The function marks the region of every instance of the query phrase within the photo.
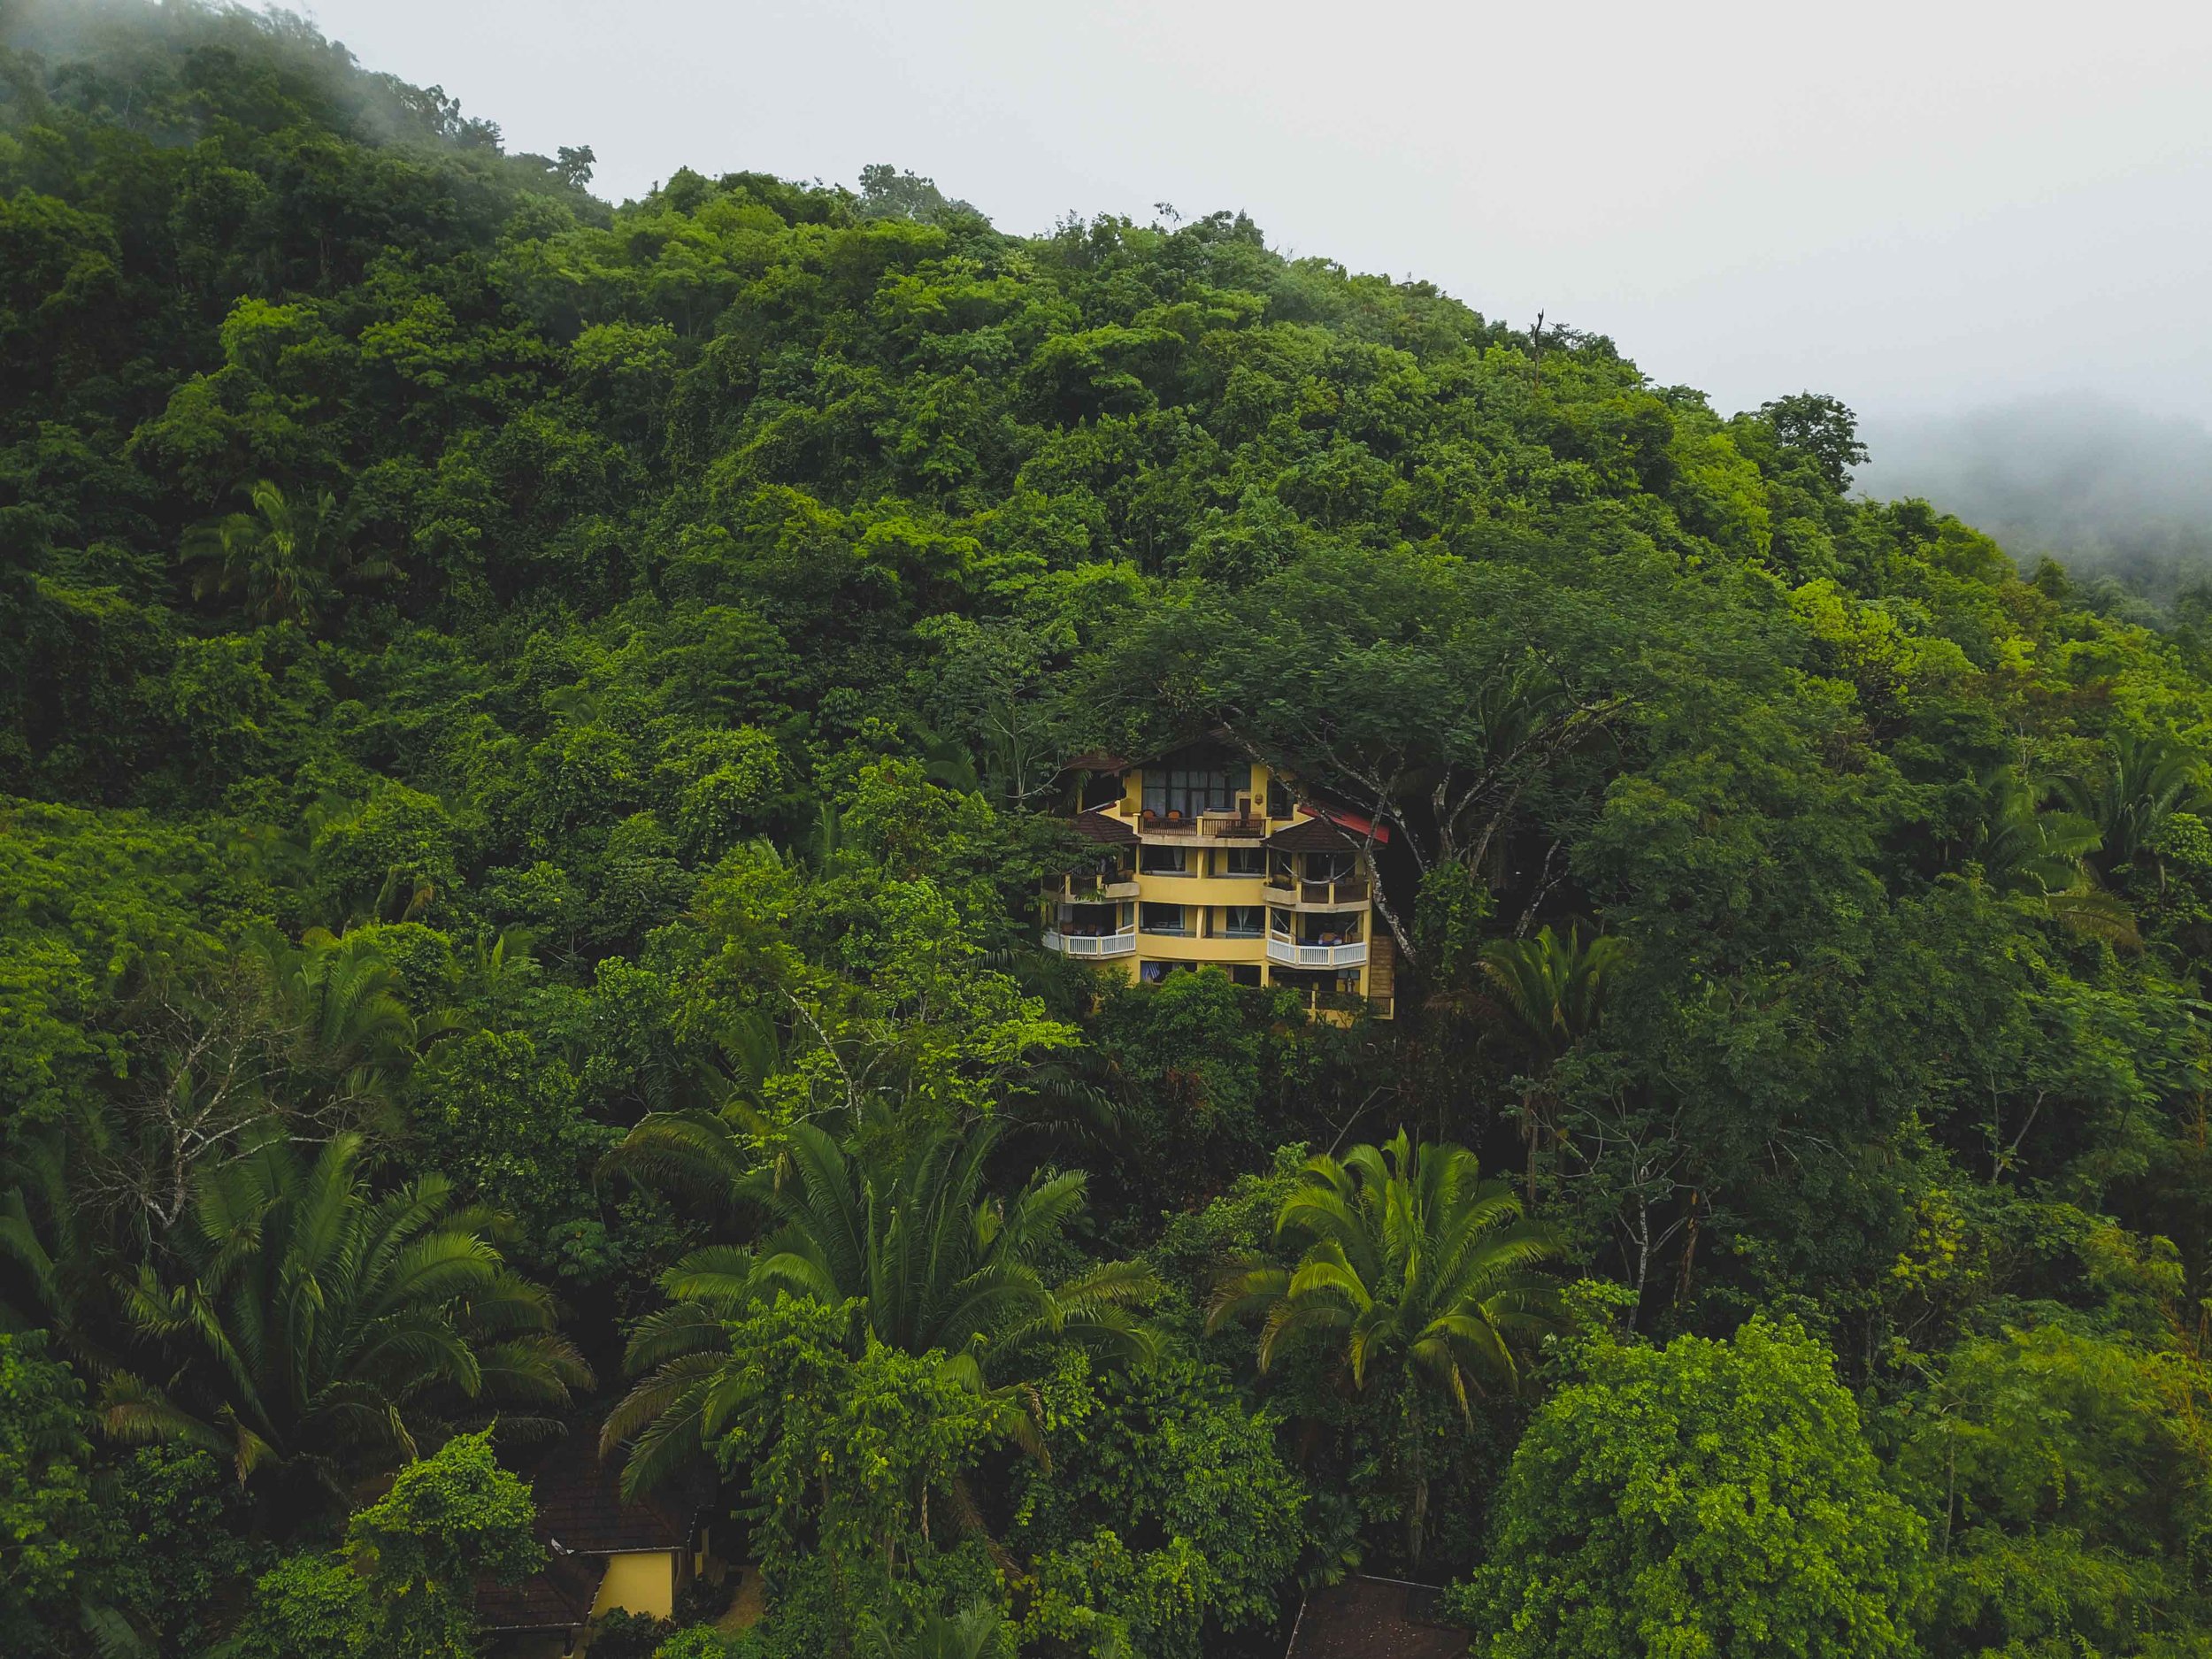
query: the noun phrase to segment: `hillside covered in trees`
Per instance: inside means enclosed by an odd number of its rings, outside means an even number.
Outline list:
[[[491,1653],[488,1597],[551,1570],[529,1475],[557,1434],[604,1443],[633,1497],[695,1507],[753,1599],[691,1586],[667,1618],[599,1619],[595,1655],[1278,1655],[1304,1593],[1356,1571],[1429,1582],[1489,1658],[2212,1655],[2211,640],[2135,626],[1924,504],[1854,499],[1850,413],[1809,393],[1732,417],[1645,376],[1606,338],[1493,322],[1433,288],[1279,255],[1241,215],[1009,234],[914,175],[872,168],[856,189],[686,172],[618,209],[591,196],[589,150],[520,157],[446,96],[373,75],[297,21],[125,2],[17,16],[0,64],[0,1652],[288,1658]],[[1039,948],[1040,881],[1073,865],[1071,760],[1157,753],[1205,734],[1390,827],[1380,897],[1399,949],[1395,1018],[1314,1019],[1292,995],[1197,972],[1141,987]]]

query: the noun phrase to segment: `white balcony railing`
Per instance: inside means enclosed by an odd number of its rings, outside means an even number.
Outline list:
[[[1267,941],[1267,956],[1271,962],[1300,968],[1334,969],[1359,967],[1367,961],[1367,943],[1360,941],[1333,945],[1308,944],[1271,934]]]
[[[1126,927],[1109,934],[1064,934],[1054,929],[1045,929],[1042,941],[1045,949],[1071,956],[1108,957],[1133,954],[1137,947],[1136,929]]]

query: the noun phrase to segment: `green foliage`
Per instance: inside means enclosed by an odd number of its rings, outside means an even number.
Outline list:
[[[230,1459],[242,1483],[262,1471],[330,1494],[344,1490],[348,1479],[414,1454],[418,1430],[477,1400],[555,1407],[589,1376],[572,1347],[555,1333],[552,1306],[541,1290],[505,1270],[480,1217],[456,1212],[449,1185],[429,1175],[376,1199],[358,1171],[359,1141],[342,1135],[305,1161],[280,1141],[203,1176],[179,1246],[190,1276],[169,1284],[148,1265],[127,1297],[130,1317],[166,1363],[154,1377],[123,1370],[105,1379],[100,1402],[107,1432],[129,1441],[180,1440]]]
[[[1356,1146],[1341,1161],[1325,1154],[1307,1160],[1300,1186],[1284,1199],[1274,1225],[1278,1242],[1303,1248],[1292,1265],[1255,1265],[1222,1280],[1209,1311],[1210,1329],[1253,1311],[1263,1314],[1257,1363],[1263,1372],[1306,1332],[1325,1333],[1332,1363],[1342,1367],[1354,1391],[1371,1394],[1402,1417],[1409,1551],[1420,1561],[1429,1491],[1425,1396],[1433,1394],[1466,1417],[1486,1384],[1512,1388],[1520,1371],[1514,1348],[1548,1328],[1554,1294],[1531,1266],[1556,1252],[1548,1231],[1521,1218],[1521,1204],[1502,1183],[1481,1181],[1473,1154],[1452,1143],[1412,1143],[1402,1130],[1385,1146]]]
[[[739,1177],[735,1197],[774,1223],[755,1252],[715,1247],[685,1256],[661,1280],[673,1305],[642,1320],[630,1342],[628,1369],[649,1371],[607,1420],[602,1444],[635,1440],[622,1479],[633,1492],[667,1479],[720,1432],[733,1377],[744,1373],[743,1325],[757,1308],[793,1298],[845,1320],[839,1340],[857,1356],[882,1348],[930,1362],[979,1400],[996,1430],[1035,1447],[1033,1413],[1019,1370],[1039,1346],[1060,1341],[1142,1358],[1153,1341],[1130,1312],[1153,1292],[1151,1274],[1138,1263],[1107,1263],[1053,1284],[1043,1273],[1082,1204],[1084,1177],[1037,1172],[1010,1203],[985,1197],[981,1183],[999,1133],[988,1124],[964,1136],[939,1130],[902,1150],[879,1125],[854,1157],[817,1126],[799,1125],[774,1163]],[[697,1164],[730,1162],[726,1139],[710,1134],[667,1141],[665,1153]],[[739,1364],[728,1360],[733,1336]]]
[[[2205,1299],[2212,1293],[2204,769],[2212,674],[2195,600],[2170,616],[2047,565],[2024,580],[1993,541],[1922,503],[1854,500],[1855,418],[1812,391],[1727,417],[1588,334],[1492,322],[1431,287],[1282,255],[1240,214],[1002,230],[926,178],[872,165],[852,188],[687,170],[618,208],[589,196],[590,146],[518,156],[444,94],[369,72],[300,19],[185,0],[37,1],[0,21],[0,1280],[19,1421],[78,1426],[16,1462],[39,1640],[65,1651],[361,1651],[391,1609],[326,1525],[458,1426],[547,1410],[628,1340],[637,1472],[760,1509],[775,1594],[751,1632],[671,1640],[777,1659],[844,1650],[867,1624],[941,1647],[986,1604],[1002,1650],[1265,1651],[1299,1585],[1359,1563],[1438,1578],[1582,1551],[1618,1497],[1502,1471],[1558,1456],[1586,1406],[1590,1478],[1705,1494],[1589,1566],[1604,1617],[1652,1597],[1653,1649],[2187,1655],[2205,1646]],[[1200,972],[1133,986],[1036,949],[1038,882],[1066,869],[1086,750],[1141,757],[1203,735],[1269,764],[1372,856],[1395,1018],[1317,1024],[1294,997]],[[1604,1296],[1617,1343],[1532,1366],[1517,1210]],[[1853,1507],[1808,1542],[1837,1572],[1778,1587],[1784,1529],[1721,1514],[1737,1468]],[[1824,1342],[1933,1542],[1912,1632],[1896,1624],[1910,1541],[1834,1409]],[[1202,1325],[1224,1265],[1262,1258],[1265,1350]],[[426,1652],[473,1642],[457,1600],[408,1592]],[[1624,1394],[1668,1402],[1653,1432],[1621,1425]]]
[[[1013,1540],[1031,1555],[1042,1593],[1025,1617],[1025,1631],[1075,1641],[1115,1630],[1141,1652],[1195,1655],[1207,1635],[1271,1624],[1279,1610],[1279,1587],[1291,1578],[1305,1542],[1308,1494],[1277,1448],[1272,1415],[1248,1410],[1217,1371],[1179,1353],[1153,1366],[1094,1374],[1079,1363],[1046,1385],[1046,1437],[1055,1452],[1049,1470],[1032,1464],[1023,1471]]]
[[[88,1475],[90,1417],[84,1408],[81,1388],[65,1366],[45,1356],[42,1339],[33,1334],[0,1337],[0,1540],[4,1540],[6,1566],[0,1572],[0,1635],[11,1653],[46,1652],[54,1625],[74,1622],[74,1607],[89,1562],[86,1558],[95,1514]]]
[[[1800,1330],[1755,1320],[1724,1343],[1686,1335],[1662,1349],[1598,1340],[1578,1355],[1577,1373],[1540,1409],[1513,1456],[1486,1563],[1453,1600],[1491,1655],[1891,1654],[1913,1650],[1907,1615],[1927,1545],[1924,1524],[1885,1488],[1851,1398],[1836,1384],[1829,1355]]]
[[[2146,1348],[2118,1336],[2046,1326],[1967,1340],[1943,1356],[1925,1388],[1903,1404],[1900,1468],[1930,1522],[1936,1552],[1926,1619],[1932,1647],[1966,1654],[2091,1650],[2115,1655],[2178,1652],[2204,1622],[2202,1579],[2190,1547],[2212,1486],[2202,1417],[2203,1392],[2184,1354]]]
[[[351,1516],[342,1552],[293,1556],[256,1582],[251,1603],[231,1650],[248,1659],[354,1659],[385,1654],[399,1659],[466,1659],[479,1651],[472,1608],[474,1585],[480,1578],[514,1583],[536,1568],[545,1553],[532,1533],[535,1513],[526,1486],[496,1464],[486,1435],[457,1435],[431,1457],[402,1467],[386,1495]]]

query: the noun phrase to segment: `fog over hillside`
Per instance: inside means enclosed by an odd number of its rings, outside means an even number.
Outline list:
[[[2180,588],[2212,573],[2212,430],[2187,418],[2155,415],[2116,401],[2084,394],[2039,396],[1945,417],[1869,419],[1864,432],[1873,459],[1857,473],[1857,487],[1879,498],[1922,495],[1994,535],[2023,565],[2052,554],[2081,575],[2115,575],[2161,603]]]

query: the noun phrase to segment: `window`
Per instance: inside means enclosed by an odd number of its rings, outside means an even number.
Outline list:
[[[1288,818],[1291,814],[1292,807],[1288,790],[1281,782],[1271,780],[1266,791],[1266,815],[1272,818]]]
[[[1187,858],[1188,849],[1179,847],[1148,846],[1141,848],[1140,867],[1142,873],[1151,875],[1183,876],[1191,873]]]
[[[1264,924],[1262,905],[1233,905],[1225,907],[1223,913],[1222,936],[1234,938],[1256,938],[1261,936]]]
[[[1185,909],[1182,905],[1146,902],[1140,906],[1140,929],[1144,933],[1182,936],[1186,932]]]
[[[1279,909],[1270,909],[1270,923],[1272,933],[1287,939],[1292,934],[1291,912]]]
[[[1224,852],[1225,874],[1229,877],[1263,877],[1267,868],[1267,852],[1263,847],[1226,849]]]
[[[1256,987],[1262,985],[1262,969],[1259,964],[1229,964],[1226,969],[1232,982],[1242,986]]]
[[[1170,811],[1179,811],[1187,819],[1207,811],[1233,810],[1239,793],[1249,794],[1252,772],[1248,762],[1232,761],[1226,755],[1194,749],[1163,764],[1148,767],[1144,772],[1143,809],[1164,817]]]

